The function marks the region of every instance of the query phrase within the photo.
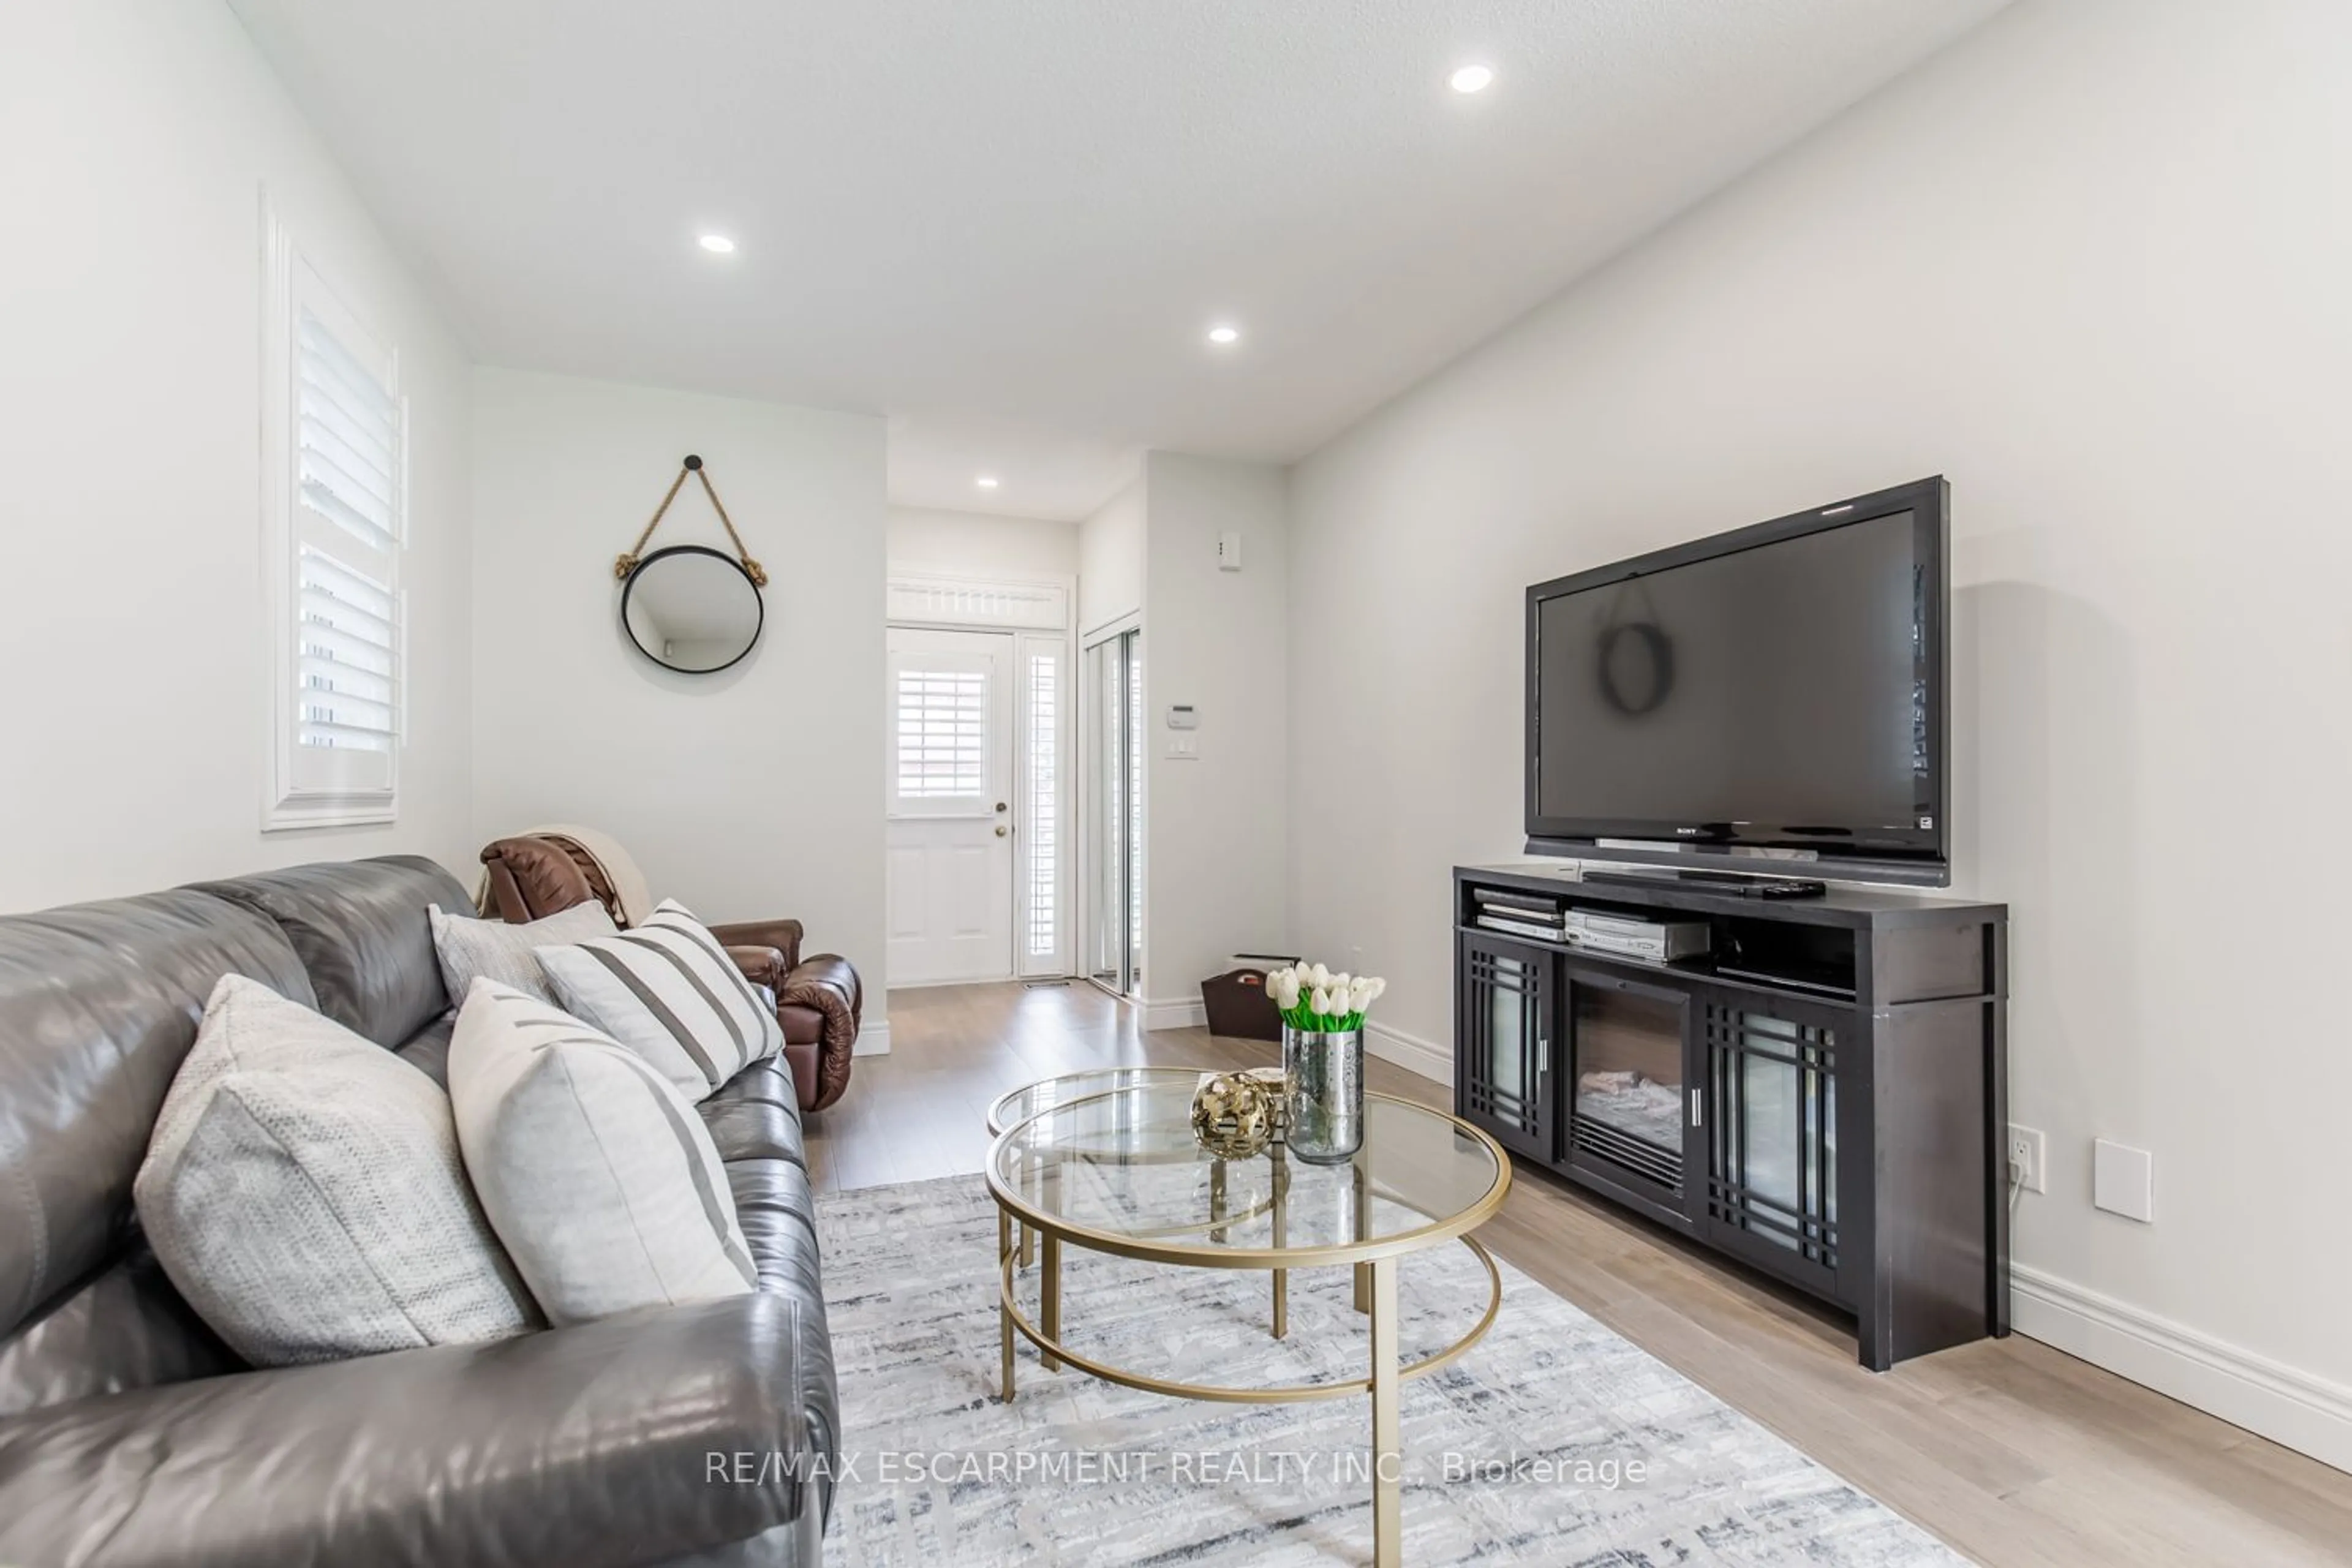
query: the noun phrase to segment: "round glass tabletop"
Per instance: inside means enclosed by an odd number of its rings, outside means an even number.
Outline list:
[[[987,1129],[992,1137],[1052,1107],[1129,1086],[1160,1080],[1186,1085],[1188,1094],[1202,1075],[1201,1069],[1166,1067],[1129,1066],[1089,1069],[1036,1082],[1013,1090],[999,1098],[987,1112]]]
[[[1202,1075],[1194,1070],[1125,1069],[1145,1076],[1084,1094],[1064,1093],[1002,1132],[989,1152],[988,1182],[1000,1205],[1025,1223],[1097,1250],[1207,1267],[1285,1268],[1354,1262],[1410,1251],[1466,1233],[1498,1209],[1511,1180],[1509,1160],[1489,1137],[1440,1110],[1387,1096],[1367,1095],[1364,1145],[1351,1164],[1324,1167],[1291,1159],[1279,1146],[1247,1159],[1222,1159],[1200,1146],[1191,1129],[1191,1101]]]

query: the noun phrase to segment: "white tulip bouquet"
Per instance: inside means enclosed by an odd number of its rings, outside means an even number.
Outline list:
[[[1319,963],[1274,970],[1265,976],[1265,991],[1280,1011],[1285,1022],[1298,1030],[1315,1033],[1341,1033],[1360,1029],[1370,1005],[1385,991],[1384,979],[1331,972]]]

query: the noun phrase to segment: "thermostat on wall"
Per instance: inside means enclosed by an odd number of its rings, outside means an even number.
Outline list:
[[[1171,705],[1168,710],[1167,721],[1168,727],[1173,730],[1192,730],[1197,728],[1197,713],[1192,704]]]

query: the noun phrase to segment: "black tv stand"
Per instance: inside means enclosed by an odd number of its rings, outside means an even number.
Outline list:
[[[1773,900],[1825,897],[1827,885],[1821,881],[1700,869],[1643,870],[1587,868],[1581,874],[1586,882],[1638,886],[1670,884],[1694,887],[1739,897]]]
[[[1853,1316],[1860,1363],[1873,1369],[2009,1330],[2009,1215],[2005,1189],[2007,1101],[2005,907],[1842,886],[1803,900],[1740,900],[1675,877],[1572,875],[1524,865],[1454,868],[1455,1110],[1517,1157]],[[1591,946],[1567,916],[1579,914],[1705,927],[1706,950],[1657,962]]]

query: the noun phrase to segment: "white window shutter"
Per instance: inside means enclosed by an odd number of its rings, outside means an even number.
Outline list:
[[[980,796],[986,793],[988,677],[984,670],[906,665],[897,670],[896,793],[902,801]]]
[[[1061,653],[1057,645],[1037,646],[1033,638],[1027,657],[1025,734],[1029,755],[1029,784],[1024,829],[1027,861],[1024,935],[1027,958],[1053,959],[1059,952],[1060,818]]]
[[[298,324],[298,420],[299,480],[296,552],[297,682],[296,745],[307,751],[344,749],[388,754],[397,744],[401,665],[397,587],[401,410],[392,389],[341,343],[311,310],[305,309]]]
[[[268,534],[273,577],[274,710],[278,717],[266,826],[278,827],[392,820],[396,805],[398,759],[405,718],[406,612],[400,576],[406,533],[407,419],[398,384],[396,355],[362,324],[272,225],[272,363],[283,367],[282,396],[273,397],[265,434],[269,468]]]

